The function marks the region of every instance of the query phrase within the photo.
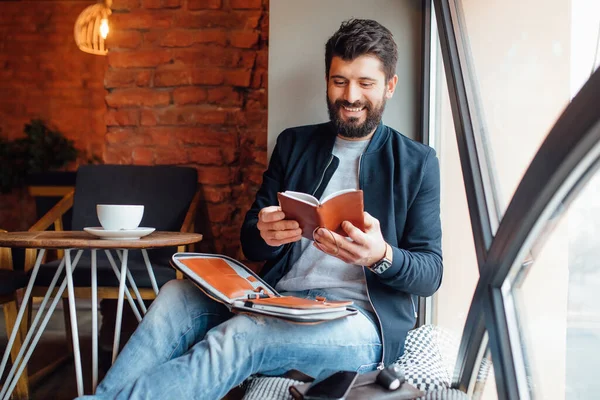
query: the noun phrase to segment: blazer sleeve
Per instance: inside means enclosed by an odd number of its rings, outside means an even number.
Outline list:
[[[443,268],[441,244],[440,197],[440,176],[439,163],[434,150],[430,149],[423,164],[420,184],[415,198],[408,210],[404,232],[398,246],[392,246],[393,252],[392,266],[382,273],[379,278],[382,282],[396,289],[412,294],[425,297],[433,295],[440,285],[442,280]]]
[[[283,245],[275,247],[269,245],[263,240],[257,227],[258,215],[262,208],[270,206],[278,205],[277,193],[283,189],[284,171],[285,171],[283,162],[282,153],[285,147],[283,144],[284,131],[278,138],[267,169],[263,174],[263,180],[261,186],[258,191],[254,202],[246,214],[241,231],[241,244],[244,255],[251,261],[265,261],[275,258],[284,247]]]

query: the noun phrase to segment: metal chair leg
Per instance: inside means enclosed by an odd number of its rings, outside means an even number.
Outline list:
[[[4,313],[7,335],[10,335],[16,323],[18,313],[16,300],[4,304]],[[13,393],[13,399],[29,399],[29,388],[27,370],[25,369],[18,380]],[[20,331],[16,334],[13,345],[11,349],[11,360],[14,362],[17,358],[18,353],[22,346],[24,338],[24,333],[22,329],[18,329]],[[23,322],[20,326],[24,326]]]

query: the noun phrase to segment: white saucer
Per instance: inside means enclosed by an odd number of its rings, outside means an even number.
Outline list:
[[[129,230],[106,230],[101,227],[85,227],[83,230],[93,235],[102,239],[111,240],[136,240],[148,235],[155,231],[155,228],[143,227],[139,227],[135,229]]]

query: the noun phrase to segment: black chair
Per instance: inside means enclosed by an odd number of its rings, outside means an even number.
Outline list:
[[[92,165],[80,167],[77,173],[74,195],[68,194],[29,230],[45,230],[72,206],[71,230],[81,230],[85,227],[95,227],[100,226],[96,213],[96,204],[141,204],[145,206],[144,215],[140,226],[153,227],[158,231],[170,231],[193,232],[195,215],[199,196],[197,178],[197,170],[193,168],[166,166]],[[185,249],[165,248],[148,251],[159,287],[176,276],[175,270],[169,266],[170,256],[176,251],[185,251]],[[98,252],[98,288],[105,298],[116,298],[119,282],[103,252]],[[141,253],[131,251],[129,257],[128,265],[143,298],[153,299],[154,295],[145,265]],[[74,285],[78,288],[89,288],[91,284],[89,252],[85,252],[73,274]],[[36,291],[40,287],[48,287],[59,264],[57,260],[41,266],[34,289],[36,296],[46,291]],[[34,253],[28,252],[26,259],[26,269],[33,267]],[[77,296],[87,297],[82,290],[77,290]]]
[[[24,288],[27,284],[27,276],[23,271],[13,271],[11,248],[0,248],[0,305],[2,305],[6,328],[7,337],[10,337],[16,321],[18,310],[16,292],[19,289]],[[29,396],[29,392],[27,371],[25,370],[19,379],[13,393],[13,398],[20,399],[27,399]],[[14,344],[11,349],[11,359],[15,359],[20,349],[26,333],[25,330],[26,324],[23,322],[15,338]],[[1,351],[0,356],[1,357],[5,351]]]

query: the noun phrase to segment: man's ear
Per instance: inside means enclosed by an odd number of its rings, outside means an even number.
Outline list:
[[[391,99],[395,91],[398,80],[398,77],[399,76],[395,75],[387,82],[385,96],[387,99]]]

